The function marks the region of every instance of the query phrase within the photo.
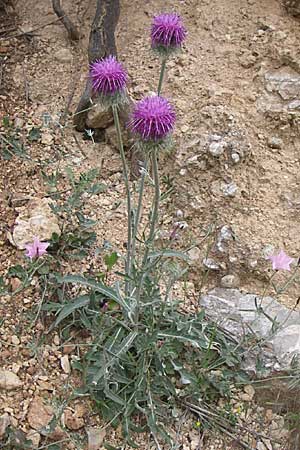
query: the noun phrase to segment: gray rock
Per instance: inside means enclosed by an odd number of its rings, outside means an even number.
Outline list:
[[[107,108],[105,107],[100,103],[95,103],[88,112],[87,119],[86,123],[88,128],[97,128],[104,129],[106,128],[113,123],[113,118],[111,108]]]
[[[272,137],[268,139],[268,146],[271,148],[276,149],[280,149],[282,146],[282,140],[279,138],[276,137]]]
[[[240,161],[240,157],[238,153],[232,153],[231,156],[232,159],[235,164],[238,164]]]
[[[213,259],[211,258],[207,258],[203,259],[203,265],[207,268],[211,270],[220,270],[221,267],[220,264]]]
[[[224,152],[225,145],[224,142],[220,141],[219,142],[213,141],[209,146],[208,150],[211,155],[215,157],[217,157],[221,156]]]
[[[18,117],[16,117],[14,121],[14,127],[18,129],[22,129],[24,125],[24,120]]]
[[[16,389],[22,387],[23,383],[18,376],[14,373],[8,370],[0,370],[0,389],[3,389],[8,391]]]
[[[221,191],[223,192],[224,196],[229,197],[234,197],[236,194],[238,190],[238,189],[237,185],[233,182],[229,183],[225,183],[221,185]]]
[[[300,76],[297,72],[293,70],[288,67],[284,67],[279,69],[265,74],[266,86],[266,90],[271,93],[274,92],[279,93],[279,94],[283,100],[289,100],[298,97],[300,93]]]
[[[226,242],[231,241],[234,239],[234,233],[231,227],[227,225],[224,225],[220,230],[219,235],[218,233],[217,241],[216,245],[219,252],[220,251],[221,253],[225,252],[226,248]]]
[[[239,285],[240,281],[237,275],[231,274],[229,274],[221,278],[221,286],[224,288],[237,288]]]
[[[278,69],[265,74],[265,84],[266,92],[263,96],[259,98],[257,103],[258,109],[264,112],[291,112],[295,111],[299,108],[300,94],[300,75],[294,70],[287,66]]]
[[[72,62],[73,58],[72,52],[67,48],[62,48],[55,52],[54,54],[54,58],[60,63],[68,63]]]
[[[300,109],[300,100],[294,100],[290,102],[289,102],[287,106],[287,109],[290,111],[292,111]]]
[[[290,310],[271,297],[267,297],[261,298],[253,294],[244,294],[236,289],[228,289],[216,288],[207,295],[203,296],[200,300],[200,304],[205,309],[208,316],[239,342],[241,342],[242,337],[253,340],[257,340],[260,344],[255,350],[248,354],[249,359],[244,360],[243,366],[249,373],[257,375],[256,360],[258,356],[263,364],[265,373],[272,374],[290,370],[292,361],[294,357],[300,357],[300,312]]]
[[[192,264],[199,261],[201,257],[201,252],[199,248],[198,247],[194,247],[187,252],[191,265]]]
[[[87,431],[88,439],[88,450],[100,450],[103,448],[102,444],[106,435],[106,429],[102,428],[89,428],[85,431]]]

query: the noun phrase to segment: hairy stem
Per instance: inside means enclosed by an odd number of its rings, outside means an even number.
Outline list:
[[[132,240],[132,244],[131,265],[131,274],[132,272],[133,266],[135,262],[135,257],[136,243],[138,230],[141,216],[142,206],[143,196],[145,183],[145,179],[147,171],[147,160],[143,169],[141,177],[138,195],[138,202],[135,216],[133,233]]]
[[[164,57],[162,60],[161,68],[160,73],[159,81],[158,86],[158,95],[160,96],[165,73],[167,58],[168,57]]]
[[[150,225],[150,231],[148,240],[151,244],[153,241],[155,236],[155,232],[158,219],[158,214],[160,198],[159,174],[158,167],[157,148],[152,153],[151,157],[152,161],[152,165],[154,181],[154,190],[155,188],[154,199],[153,208]]]
[[[127,201],[128,226],[127,229],[127,252],[125,266],[125,273],[126,277],[125,286],[125,294],[128,295],[129,293],[129,279],[128,279],[131,275],[131,263],[132,241],[132,217],[131,196],[129,182],[128,169],[124,149],[121,130],[118,111],[117,106],[113,105],[112,107],[115,125],[117,133],[119,149],[122,162],[123,170],[123,174],[125,185]]]
[[[141,268],[141,274],[136,297],[137,299],[137,310],[136,319],[138,322],[139,308],[139,304],[142,291],[143,284],[146,273],[149,268],[148,264],[150,247],[153,243],[155,236],[156,227],[158,220],[158,216],[160,197],[159,175],[158,168],[157,153],[157,149],[154,149],[151,155],[155,191],[154,196],[153,207],[150,222],[150,229],[148,238],[146,242],[146,246]]]

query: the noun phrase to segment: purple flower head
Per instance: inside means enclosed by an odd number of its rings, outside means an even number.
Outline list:
[[[277,255],[273,255],[268,257],[272,262],[272,266],[273,270],[286,270],[290,271],[290,265],[294,260],[294,258],[290,258],[282,249]]]
[[[176,118],[175,112],[173,106],[168,101],[168,100],[160,96],[154,95],[156,96],[148,96],[137,103],[133,112],[131,120],[129,124],[130,130],[140,136],[143,141],[160,141],[167,137],[172,130],[173,130]]]
[[[114,56],[109,56],[101,60],[96,61],[90,65],[90,77],[92,82],[92,86],[94,91],[103,95],[111,95],[116,94],[123,91],[125,87],[127,80],[127,74],[121,65]]]
[[[151,39],[152,47],[155,48],[163,47],[167,49],[175,49],[180,48],[182,44],[185,39],[187,33],[185,28],[183,25],[181,17],[175,13],[171,13],[167,14],[161,14],[154,17],[151,30]]]
[[[33,243],[25,245],[27,252],[25,255],[31,259],[37,258],[48,252],[46,250],[50,244],[51,243],[45,242],[41,242],[38,237],[35,237]]]

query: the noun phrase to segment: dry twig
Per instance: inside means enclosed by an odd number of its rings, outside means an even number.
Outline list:
[[[80,37],[79,32],[76,27],[68,17],[63,10],[61,6],[60,0],[52,0],[52,3],[53,9],[55,13],[64,25],[68,33],[70,40],[74,41],[78,41]]]

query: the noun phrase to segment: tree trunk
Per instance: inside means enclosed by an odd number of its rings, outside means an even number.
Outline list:
[[[96,60],[101,59],[109,55],[117,55],[115,40],[115,29],[117,25],[120,13],[120,5],[119,0],[97,0],[97,4],[95,16],[92,25],[89,38],[88,55],[89,65]],[[77,131],[84,131],[86,122],[87,110],[91,107],[90,99],[92,95],[92,88],[90,80],[88,78],[85,89],[81,97],[74,116],[73,122]]]
[[[300,0],[283,0],[282,2],[288,13],[295,16],[300,16]]]

